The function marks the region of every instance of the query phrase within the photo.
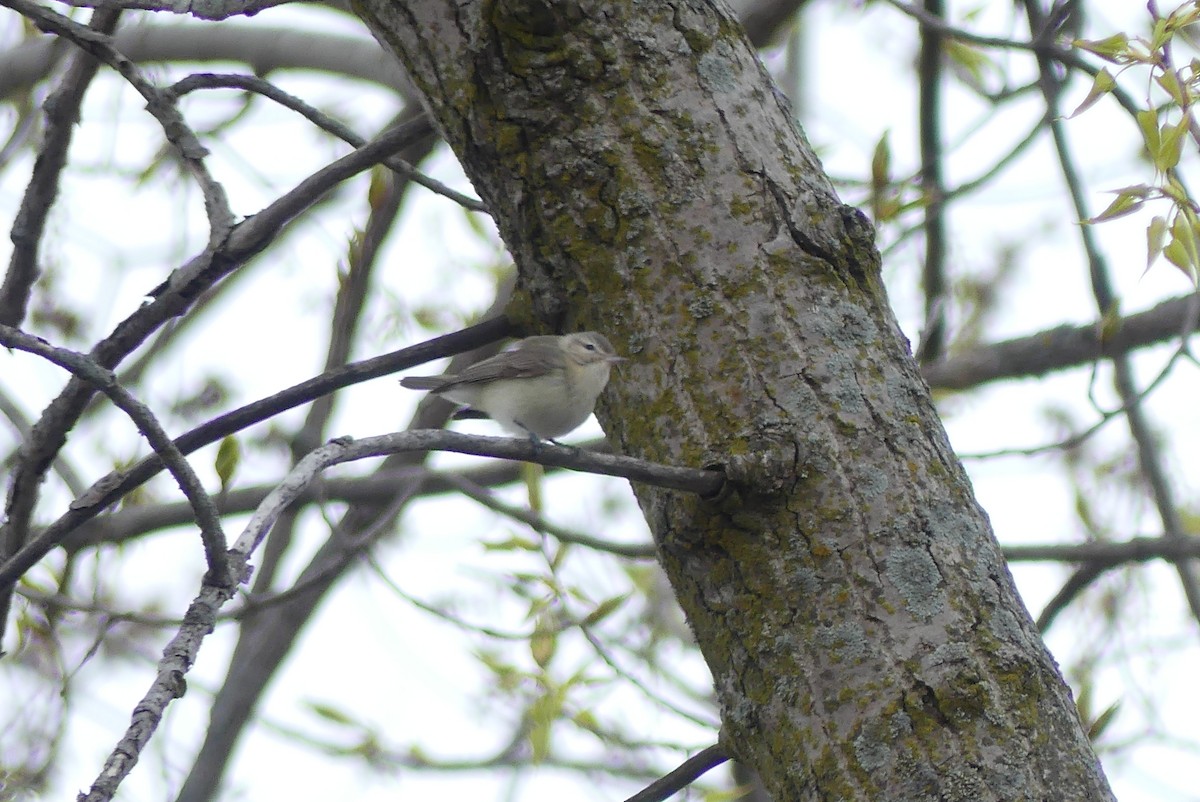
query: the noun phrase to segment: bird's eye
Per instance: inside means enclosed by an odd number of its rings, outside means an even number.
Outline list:
[[[596,346],[591,343],[584,343],[583,346],[586,350],[592,351],[596,351]]]

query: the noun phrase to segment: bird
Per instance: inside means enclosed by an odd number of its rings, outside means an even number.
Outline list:
[[[604,335],[589,331],[562,335],[533,336],[518,341],[513,348],[471,365],[458,374],[403,377],[400,382],[406,389],[423,390],[487,415],[511,433],[527,436],[536,444],[541,440],[553,442],[577,428],[592,414],[598,397],[608,382],[612,365],[624,361]]]

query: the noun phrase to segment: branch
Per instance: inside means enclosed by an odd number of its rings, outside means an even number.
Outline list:
[[[70,6],[84,8],[138,10],[165,12],[181,15],[189,15],[201,20],[212,21],[221,21],[237,16],[253,16],[264,10],[293,2],[295,0],[59,0]]]
[[[339,284],[334,305],[324,366],[325,371],[343,367],[349,360],[366,307],[374,273],[379,265],[382,244],[395,224],[403,201],[412,185],[403,175],[381,173],[372,182],[368,217],[365,225],[357,229],[349,244],[345,277]],[[327,394],[313,401],[308,407],[303,424],[289,438],[288,446],[292,465],[328,438],[326,429],[337,400],[334,394]],[[298,508],[273,533],[264,550],[253,586],[254,591],[268,592],[274,585],[278,569],[294,539]],[[438,139],[430,123],[427,133],[397,154],[408,163],[419,162],[431,152]],[[428,124],[429,119],[419,104],[408,104],[395,121],[401,124],[423,116]]]
[[[487,462],[453,476],[419,467],[402,468],[352,477],[327,477],[307,489],[297,502],[305,504],[328,501],[345,501],[354,504],[383,505],[394,496],[397,483],[422,475],[422,484],[418,496],[431,496],[460,491],[456,482],[459,478],[477,487],[485,488],[513,483],[521,479],[517,463]],[[151,504],[126,504],[116,511],[95,518],[75,528],[59,544],[71,553],[105,544],[119,544],[156,530],[191,523],[191,507],[186,501]],[[215,501],[222,516],[249,512],[256,508],[269,493],[273,484],[231,489]],[[591,452],[608,447],[604,440],[596,440],[579,446]],[[82,495],[85,489],[81,488],[76,495]]]
[[[1191,293],[1161,302],[1149,310],[1122,318],[1116,328],[1095,323],[1078,326],[1065,325],[1020,338],[978,347],[964,353],[951,356],[939,363],[923,366],[921,372],[932,388],[951,390],[972,389],[986,383],[1005,379],[1042,376],[1047,373],[1087,364],[1111,355],[1120,354],[1176,337],[1187,338],[1194,332],[1200,301],[1200,294]]]
[[[695,493],[704,497],[716,496],[725,483],[724,474],[717,471],[662,465],[628,457],[587,452],[577,448],[534,443],[526,439],[481,437],[440,430],[415,430],[354,440],[343,438],[332,441],[306,456],[268,496],[256,510],[245,532],[233,546],[233,550],[243,553],[253,551],[282,511],[299,497],[303,490],[325,469],[346,462],[404,452],[436,450],[530,462],[573,470],[620,477],[647,484]]]
[[[189,502],[201,535],[209,571],[208,582],[221,587],[232,584],[225,555],[226,541],[214,503],[187,461],[150,410],[119,384],[111,371],[101,368],[91,359],[75,352],[53,347],[36,338],[0,324],[0,345],[24,351],[41,357],[94,386],[110,398],[114,404],[129,416],[174,477]],[[86,494],[79,502],[88,504]]]
[[[130,726],[105,763],[104,767],[86,795],[80,793],[78,802],[106,802],[112,798],[120,784],[136,764],[142,751],[155,731],[168,705],[173,699],[182,697],[186,690],[185,675],[193,664],[204,637],[214,630],[218,609],[229,600],[235,591],[235,585],[217,586],[204,582],[196,599],[189,606],[182,625],[165,649],[155,678],[146,694],[134,709]],[[230,553],[226,569],[233,576],[245,582],[248,554]]]
[[[262,95],[298,113],[323,130],[330,133],[355,147],[362,147],[367,141],[344,124],[261,78],[245,75],[204,73],[191,75],[171,86],[167,91],[176,98],[200,89],[223,88],[235,88]],[[386,166],[435,193],[451,199],[470,211],[488,213],[487,208],[481,201],[463,194],[422,173],[409,162],[396,155],[382,161]],[[426,123],[432,133],[432,126],[426,118]]]
[[[167,26],[146,20],[141,24],[116,32],[114,46],[135,62],[242,63],[261,76],[280,70],[314,70],[369,82],[396,90],[407,102],[415,102],[408,77],[398,63],[370,36],[349,36],[288,28],[243,25],[235,22],[219,26],[175,21]],[[54,61],[54,44],[43,39],[19,43],[0,53],[0,101],[8,98],[42,79]],[[759,0],[744,7],[742,21],[755,46],[765,46],[790,20],[795,8],[804,4],[803,0]]]
[[[708,771],[730,759],[723,746],[719,743],[710,746],[688,759],[677,768],[629,798],[624,802],[661,802],[686,787]]]
[[[657,551],[654,545],[614,543],[555,525],[535,512],[505,503],[479,485],[463,477],[452,474],[443,474],[443,479],[465,496],[496,512],[525,524],[536,531],[551,535],[560,542],[580,545],[594,550],[632,559],[655,559]]]
[[[39,29],[56,34],[68,40],[85,52],[114,69],[147,101],[146,110],[160,123],[165,137],[187,171],[191,173],[202,192],[210,226],[209,245],[215,247],[230,232],[234,218],[222,186],[212,177],[203,161],[208,152],[201,144],[176,107],[173,98],[146,79],[134,62],[113,47],[111,37],[79,24],[64,16],[28,0],[0,0],[0,4],[11,8],[31,20]]]
[[[1173,562],[1200,557],[1200,538],[1192,537],[1181,540],[1159,536],[1155,537],[1137,537],[1121,542],[1092,542],[1072,544],[1051,544],[1012,546],[1002,546],[1002,553],[1009,562],[1025,562],[1044,561],[1089,563],[1107,569],[1130,563],[1146,562],[1157,558]]]
[[[33,286],[39,274],[38,263],[39,249],[49,211],[57,197],[61,173],[66,164],[75,124],[79,118],[83,97],[100,65],[86,54],[76,52],[58,88],[47,97],[43,105],[46,123],[30,180],[26,188],[10,234],[14,246],[3,284],[0,288],[0,325],[20,326],[24,318]],[[115,29],[119,14],[112,12],[95,12],[89,28],[97,33],[108,34]]]
[[[111,369],[166,321],[186,311],[197,297],[270,244],[290,220],[309,207],[340,182],[368,168],[403,147],[412,137],[415,126],[404,125],[388,130],[367,145],[322,168],[254,216],[237,225],[225,241],[207,249],[170,275],[153,301],[139,308],[93,349],[90,355],[99,366]],[[6,620],[9,595],[5,589],[24,571],[55,545],[30,549],[25,540],[41,480],[94,391],[90,385],[73,379],[48,407],[34,429],[35,436],[27,440],[12,476],[6,508],[7,519],[0,528],[0,555],[7,559],[0,571],[0,611],[0,635]],[[20,563],[26,567],[12,575]]]
[[[446,354],[469,349],[505,336],[513,330],[507,318],[499,317],[452,334],[382,356],[349,365],[329,372],[210,421],[176,439],[175,446],[186,454],[244,428],[343,387],[414,366]],[[161,471],[162,464],[157,454],[144,459],[126,472],[113,472],[95,483],[85,495],[90,504],[73,503],[67,513],[39,533],[0,565],[0,593],[13,584],[20,576],[60,543],[73,530]]]
[[[114,34],[113,43],[116,48],[136,63],[181,62],[189,63],[234,62],[244,63],[257,74],[267,74],[280,70],[310,70],[373,83],[395,90],[408,101],[411,95],[407,78],[396,60],[389,58],[374,39],[368,36],[349,36],[286,28],[239,25],[235,23],[219,26],[197,23],[163,25],[147,22],[125,28]],[[0,100],[4,100],[33,85],[47,73],[54,60],[55,42],[47,39],[35,39],[15,45],[0,54]]]
[[[944,155],[941,127],[942,108],[941,95],[942,71],[945,55],[942,34],[933,28],[923,26],[920,30],[920,53],[918,66],[920,159],[920,186],[925,205],[923,219],[925,249],[922,277],[925,318],[916,357],[921,364],[936,362],[944,351],[947,334],[946,313],[949,292],[946,267],[946,206],[943,163]],[[924,0],[924,7],[930,15],[939,18],[945,14],[944,0]]]
[[[536,444],[524,439],[477,437],[439,430],[418,430],[356,440],[336,439],[307,455],[264,500],[230,550],[227,569],[242,582],[248,580],[247,562],[281,514],[323,470],[336,464],[407,451],[439,450],[528,461],[615,476],[708,495],[716,493],[725,481],[719,472],[659,465],[631,458],[589,453],[575,448]],[[185,623],[164,652],[155,681],[134,712],[132,724],[106,762],[105,767],[82,802],[107,802],[134,766],[171,700],[184,694],[184,675],[193,663],[201,641],[215,627],[217,610],[233,596],[233,586],[215,587],[206,582],[185,617]],[[670,774],[662,783],[688,777],[685,784],[725,758],[712,762],[719,753],[714,746]]]
[[[1188,325],[1200,296],[1192,294],[1165,301],[1149,310],[1124,318],[1120,327],[1102,340],[1095,325],[1063,326],[1026,337],[983,346],[922,369],[932,387],[960,390],[1003,379],[1033,376],[1086,363],[1102,357],[1104,352],[1131,350],[1179,335]],[[355,383],[391,373],[474,345],[435,340],[436,355],[419,356],[408,348],[328,372],[204,424],[176,440],[186,454],[283,411]],[[189,522],[189,504],[167,503],[161,505],[126,507],[90,525],[78,521],[70,528],[79,530],[61,541],[72,552],[104,543],[117,543],[153,530]],[[328,479],[305,494],[303,501],[330,499],[360,502],[379,501],[391,492],[391,486],[400,476],[390,475]],[[223,515],[252,510],[268,494],[269,487],[233,489],[217,504]],[[515,481],[515,472],[510,465],[481,466],[465,477],[471,484],[488,486]],[[113,492],[123,495],[148,480],[162,467],[154,456],[130,470]],[[435,473],[428,476],[422,494],[444,493],[454,489],[451,480]],[[474,326],[450,338],[467,337],[472,344],[501,337]],[[595,451],[597,443],[585,447]]]
[[[1136,447],[1139,466],[1163,526],[1165,537],[1178,540],[1187,538],[1171,484],[1164,467],[1159,447],[1141,403],[1143,396],[1137,389],[1132,367],[1126,354],[1119,354],[1110,358],[1114,373],[1114,385],[1123,406],[1131,435]],[[1047,111],[1047,122],[1077,219],[1083,221],[1091,218],[1085,191],[1059,112],[1060,84],[1052,69],[1048,55],[1038,52],[1038,65]],[[1092,290],[1099,316],[1104,319],[1117,309],[1117,299],[1112,284],[1108,263],[1098,244],[1093,226],[1079,225],[1078,232],[1087,258]],[[1175,564],[1192,615],[1200,623],[1200,580],[1191,562],[1181,561]],[[1023,4],[1035,39],[1041,41],[1052,26],[1035,0],[1024,0]]]

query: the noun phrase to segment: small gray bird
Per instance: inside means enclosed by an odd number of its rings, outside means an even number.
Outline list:
[[[617,355],[607,338],[597,332],[582,332],[560,336],[535,336],[518,341],[514,348],[471,365],[459,374],[424,377],[413,376],[402,378],[400,384],[407,389],[425,390],[486,414],[510,432],[551,441],[572,431],[582,424],[593,411],[597,398],[607,383],[612,365],[625,359]]]

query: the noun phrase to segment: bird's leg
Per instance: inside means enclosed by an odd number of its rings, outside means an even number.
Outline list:
[[[514,420],[515,424],[527,432],[535,453],[539,450],[544,442],[548,442],[556,446],[578,452],[580,448],[562,443],[552,438],[544,438],[534,432],[518,420]]]

